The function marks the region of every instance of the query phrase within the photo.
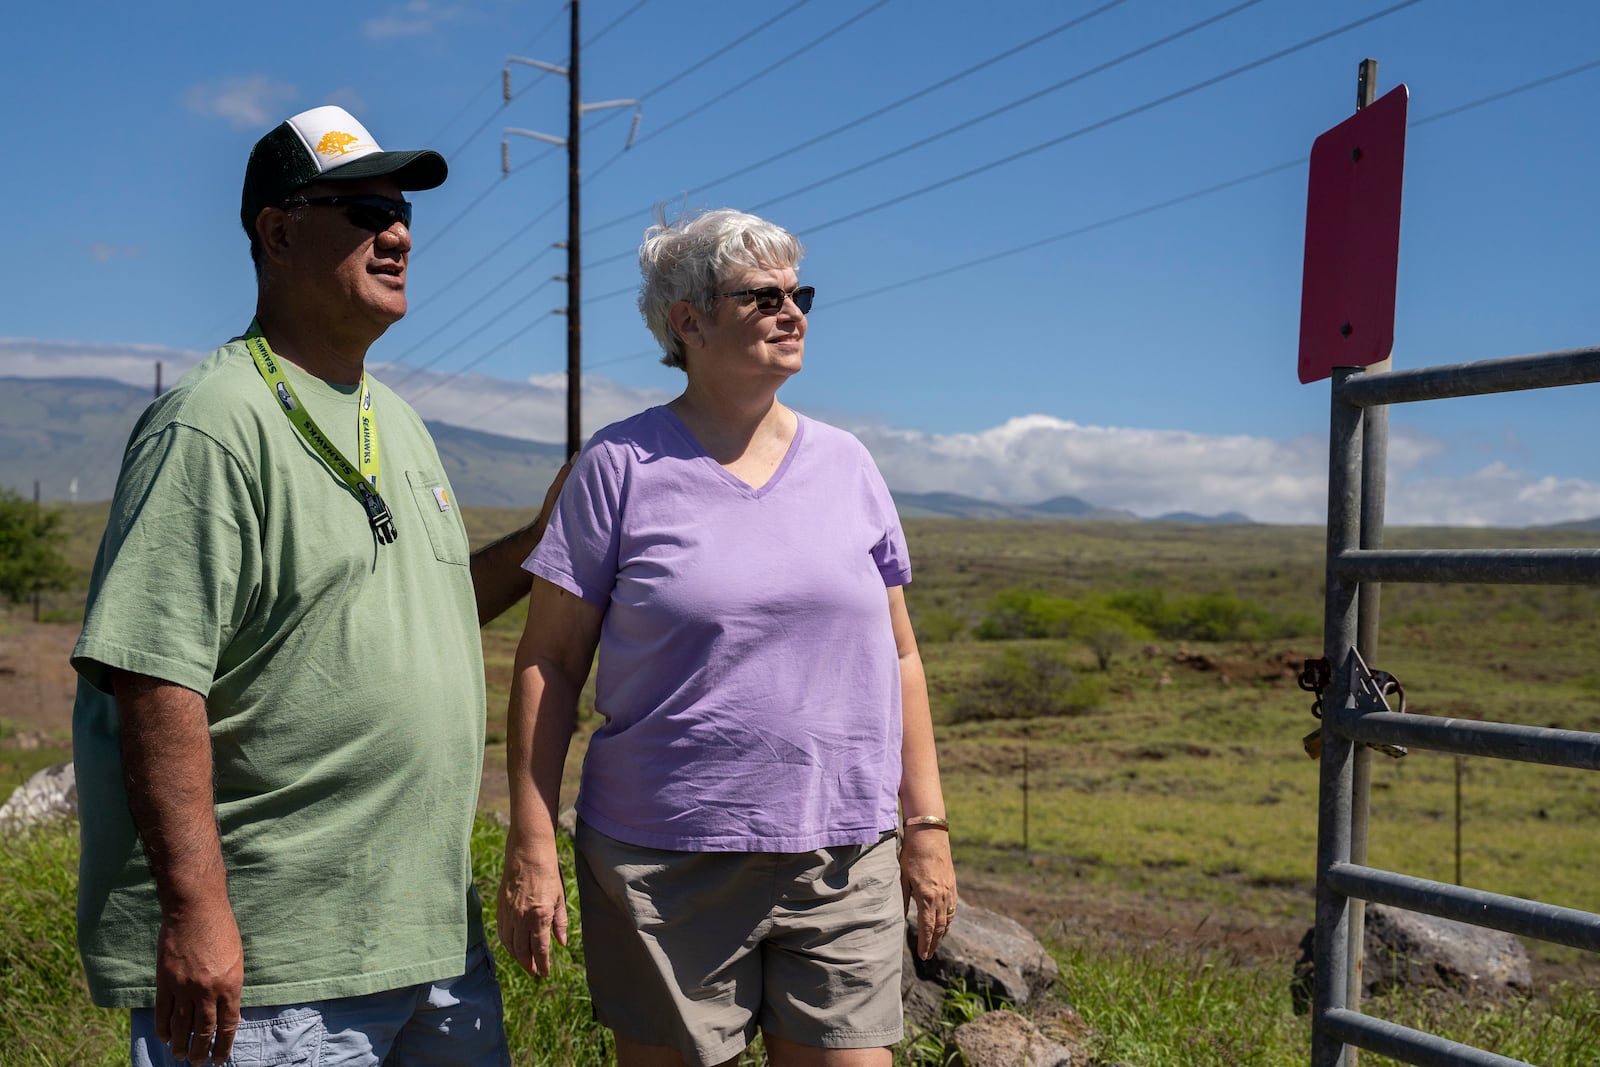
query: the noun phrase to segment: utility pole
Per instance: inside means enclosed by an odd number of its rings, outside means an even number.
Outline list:
[[[627,106],[636,110],[625,148],[630,148],[639,126],[643,108],[638,100],[618,100],[587,104],[581,102],[579,71],[580,57],[579,18],[579,0],[569,0],[571,13],[569,65],[564,68],[525,57],[508,56],[502,79],[505,103],[511,102],[510,63],[519,63],[566,77],[569,84],[567,137],[561,138],[527,129],[506,127],[504,134],[524,136],[566,148],[568,157],[567,199],[568,203],[567,272],[555,279],[567,281],[567,307],[554,312],[565,315],[567,322],[567,457],[575,456],[581,447],[581,362],[580,132],[582,116],[590,111]],[[509,174],[509,142],[503,139],[501,149],[503,177]]]
[[[575,457],[581,446],[581,309],[580,200],[580,130],[581,126],[580,79],[579,0],[570,0],[571,8],[569,59],[569,96],[567,141],[568,163],[567,316],[567,459]]]

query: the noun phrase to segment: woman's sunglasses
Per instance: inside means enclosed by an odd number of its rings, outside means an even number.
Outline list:
[[[808,314],[811,309],[815,294],[814,286],[801,286],[788,291],[774,285],[758,288],[739,290],[713,294],[715,298],[750,297],[754,299],[757,310],[763,314],[775,314],[781,311],[786,299],[792,298],[797,307],[802,314]]]
[[[282,207],[287,208],[302,206],[342,206],[349,222],[357,227],[377,233],[385,232],[397,221],[411,229],[412,206],[411,202],[370,194],[310,197],[293,197],[283,202]]]

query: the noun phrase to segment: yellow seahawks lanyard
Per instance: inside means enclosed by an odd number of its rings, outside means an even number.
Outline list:
[[[360,380],[361,394],[358,412],[358,429],[360,445],[359,472],[326,437],[295,393],[255,322],[244,339],[259,372],[272,390],[290,422],[305,441],[341,479],[362,504],[379,544],[389,544],[396,540],[397,532],[390,513],[378,491],[379,475],[379,450],[375,415],[364,373]]]

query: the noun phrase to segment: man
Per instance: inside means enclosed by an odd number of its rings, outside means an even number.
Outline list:
[[[320,1045],[320,1063],[508,1063],[498,990],[470,877],[469,837],[481,770],[485,701],[481,648],[475,628],[526,594],[530,581],[519,565],[539,538],[559,477],[536,524],[474,555],[432,441],[412,408],[363,372],[369,346],[405,314],[410,210],[401,192],[439,186],[447,165],[435,151],[385,153],[344,109],[320,107],[292,117],[257,142],[247,165],[240,212],[258,274],[258,311],[249,331],[216,351],[145,412],[130,438],[72,662],[81,674],[73,723],[83,834],[78,913],[80,950],[96,1004],[131,1008],[134,1064],[294,1062]]]

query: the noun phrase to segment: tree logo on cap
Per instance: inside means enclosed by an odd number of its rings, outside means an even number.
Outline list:
[[[340,131],[335,130],[327,133],[318,142],[316,150],[321,155],[343,155],[347,153],[348,146],[358,141],[359,137]]]

